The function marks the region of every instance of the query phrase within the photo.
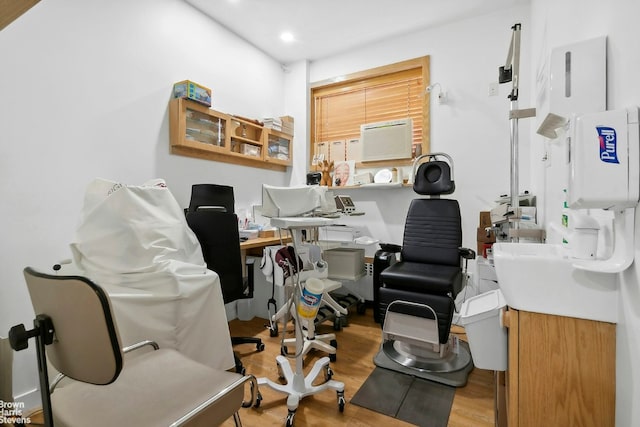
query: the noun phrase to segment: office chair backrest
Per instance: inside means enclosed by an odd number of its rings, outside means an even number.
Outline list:
[[[245,288],[243,278],[243,270],[237,214],[204,210],[197,210],[193,212],[188,212],[186,218],[188,224],[198,239],[202,248],[203,256],[208,268],[218,274],[221,282],[224,304],[247,297],[244,293]]]
[[[233,187],[229,186],[214,184],[192,184],[192,190],[190,204],[188,210],[190,212],[196,211],[198,207],[205,206],[219,206],[224,208],[226,212],[231,213],[235,212],[234,204],[235,206]]]
[[[54,331],[54,342],[46,347],[48,361],[60,372],[79,381],[100,385],[106,385],[116,380],[122,370],[123,356],[116,324],[112,314],[109,298],[100,287],[84,277],[74,276],[54,276],[38,272],[30,268],[25,268],[24,274],[34,310],[36,315],[43,314],[48,316],[52,319]]]

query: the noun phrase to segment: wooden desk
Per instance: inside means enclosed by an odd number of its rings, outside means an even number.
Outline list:
[[[246,251],[252,249],[261,249],[267,246],[276,245],[281,244],[281,240],[279,236],[275,236],[273,237],[260,237],[252,239],[247,240],[240,243],[240,247],[242,251]],[[282,242],[286,243],[291,242],[291,237],[287,235],[288,236],[283,236]]]
[[[241,253],[242,251],[243,263],[246,255],[256,256],[261,257],[262,255],[263,248],[267,246],[278,245],[282,243],[287,243],[291,242],[291,235],[284,235],[281,240],[279,236],[269,237],[261,237],[250,239],[240,243]]]

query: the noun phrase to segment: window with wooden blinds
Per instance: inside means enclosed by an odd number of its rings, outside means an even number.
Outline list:
[[[428,152],[429,139],[428,124],[428,95],[424,94],[424,89],[429,83],[428,56],[363,72],[348,76],[340,81],[315,85],[312,89],[312,107],[311,148],[310,153],[312,157],[322,153],[327,158],[337,160],[355,160],[359,162],[360,158],[352,158],[349,149],[349,142],[360,138],[361,125],[371,123],[411,118],[413,122],[413,146],[420,145],[421,152]]]

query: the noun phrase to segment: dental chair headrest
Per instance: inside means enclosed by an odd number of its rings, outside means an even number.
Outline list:
[[[416,193],[423,195],[433,195],[450,194],[454,192],[455,188],[455,183],[451,178],[451,174],[450,165],[444,161],[434,160],[420,164],[414,178],[414,183],[413,188]]]

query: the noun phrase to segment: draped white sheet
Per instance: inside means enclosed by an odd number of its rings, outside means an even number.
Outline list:
[[[233,354],[219,278],[217,274],[207,269],[198,240],[186,223],[183,211],[162,180],[154,180],[139,186],[125,185],[102,179],[95,179],[87,188],[79,226],[71,246],[75,268],[104,288],[110,297],[123,344],[128,345],[146,339],[157,341],[160,346],[174,348],[192,359],[212,367],[226,370],[234,366]]]

